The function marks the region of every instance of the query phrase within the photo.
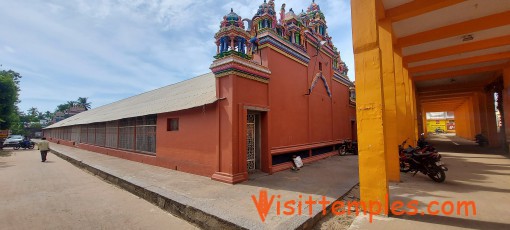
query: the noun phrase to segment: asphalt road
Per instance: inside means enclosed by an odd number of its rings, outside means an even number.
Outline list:
[[[8,148],[0,152],[0,229],[195,229],[194,226],[123,190],[105,182],[48,152],[48,161],[42,164],[38,150],[14,150]]]

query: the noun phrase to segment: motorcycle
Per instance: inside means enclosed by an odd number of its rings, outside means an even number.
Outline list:
[[[18,145],[14,146],[13,149],[17,150],[21,148],[26,149],[34,149],[35,145],[35,143],[29,140],[24,140],[20,142],[19,141]]]
[[[358,155],[358,145],[356,141],[354,141],[347,139],[348,140],[344,140],[344,142],[339,149],[340,155],[344,155],[348,153],[355,154],[353,155]]]
[[[438,152],[433,145],[430,144],[425,140],[424,133],[422,133],[421,132],[420,137],[417,142],[417,147],[422,151],[420,152],[425,152],[429,151],[430,152],[434,152],[438,154],[439,159],[441,159],[442,156]]]
[[[439,183],[444,182],[446,177],[445,173],[448,169],[440,159],[441,155],[436,151],[432,151],[428,148],[422,149],[418,147],[415,148],[410,145],[406,148],[405,147],[407,140],[406,138],[399,147],[400,172],[414,172],[413,176],[420,172],[430,177],[434,181]]]

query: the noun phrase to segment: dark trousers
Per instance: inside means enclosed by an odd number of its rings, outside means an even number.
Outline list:
[[[46,150],[42,151],[40,151],[41,155],[42,162],[45,162],[46,160],[47,155],[48,151]]]

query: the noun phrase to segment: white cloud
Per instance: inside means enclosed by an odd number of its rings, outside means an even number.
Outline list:
[[[4,45],[4,50],[7,52],[13,54],[11,53],[15,53],[15,50],[11,47],[7,45],[5,47]]]

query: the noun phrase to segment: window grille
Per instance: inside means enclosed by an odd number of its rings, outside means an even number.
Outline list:
[[[74,141],[75,143],[79,142],[80,138],[80,126],[72,126],[71,141]]]
[[[118,121],[112,121],[106,123],[106,141],[105,146],[108,147],[113,148],[117,148],[118,146]]]
[[[133,118],[129,118],[127,119],[123,119],[119,121],[119,148],[129,150],[134,150],[134,146],[135,128],[135,124],[136,120]]]
[[[133,118],[129,118],[120,120],[84,125],[80,125],[46,130],[45,133],[49,136],[61,139],[70,140],[81,143],[85,143],[98,146],[102,146],[146,153],[155,154],[156,150],[156,129],[157,115],[149,115]],[[174,128],[178,129],[178,119],[175,119]]]
[[[136,117],[136,150],[138,151],[151,153],[155,153],[156,149],[156,123],[157,115],[148,115],[150,116]]]
[[[80,128],[80,143],[87,143],[87,134],[88,130],[87,125],[81,125]]]
[[[69,126],[65,128],[66,131],[65,136],[65,140],[70,141],[71,141],[72,132],[72,128],[73,127]]]
[[[88,130],[87,135],[87,141],[86,143],[88,144],[92,144],[92,146],[95,142],[95,129],[94,124],[89,124],[87,127]]]
[[[105,125],[107,124],[103,123],[97,123],[95,126],[96,136],[95,141],[95,145],[98,146],[105,146],[106,133],[106,129]]]

